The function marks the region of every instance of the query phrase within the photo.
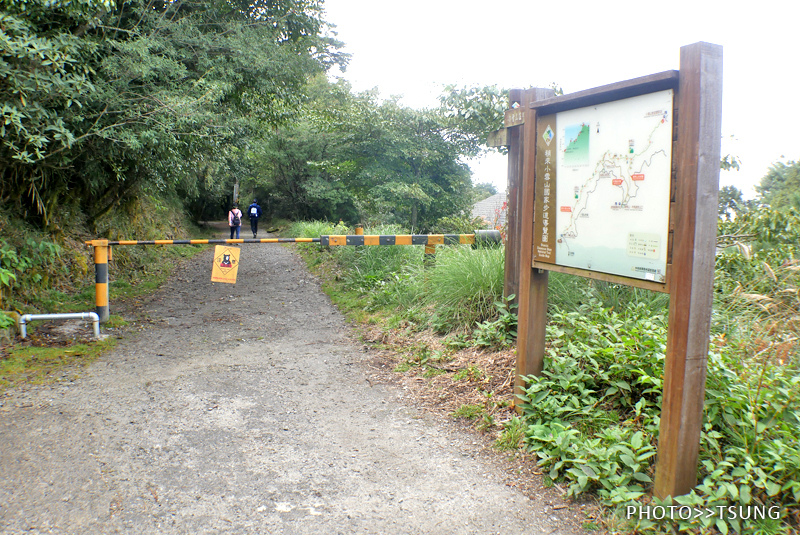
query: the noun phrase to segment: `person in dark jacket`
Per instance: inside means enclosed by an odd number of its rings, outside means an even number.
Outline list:
[[[253,238],[257,238],[258,225],[258,221],[261,216],[261,207],[257,203],[257,199],[254,199],[252,204],[248,208],[248,214],[250,221],[251,229],[253,234]]]

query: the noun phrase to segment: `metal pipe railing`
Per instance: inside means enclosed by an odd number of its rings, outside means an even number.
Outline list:
[[[93,324],[94,336],[96,339],[100,339],[99,325],[100,319],[97,313],[92,312],[86,313],[66,313],[44,314],[25,314],[20,317],[20,335],[23,340],[27,337],[27,330],[26,326],[30,321],[39,320],[77,319],[84,320],[91,320]]]

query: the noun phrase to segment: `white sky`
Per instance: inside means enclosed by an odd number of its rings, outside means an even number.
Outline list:
[[[416,108],[435,107],[443,85],[453,83],[464,85],[496,85],[507,88],[548,87],[553,81],[570,93],[679,67],[679,47],[701,41],[722,45],[724,61],[722,155],[730,153],[741,158],[742,171],[722,172],[721,185],[735,184],[748,198],[756,194],[752,189],[774,161],[800,159],[800,135],[798,105],[800,98],[800,73],[796,67],[800,54],[800,0],[725,1],[673,0],[667,2],[603,0],[496,0],[408,0],[390,3],[377,0],[325,0],[326,20],[337,27],[338,37],[353,56],[345,75],[357,92],[378,87],[382,96],[403,95],[403,104]],[[504,191],[506,182],[505,157],[497,156],[471,163],[474,182],[491,182]]]

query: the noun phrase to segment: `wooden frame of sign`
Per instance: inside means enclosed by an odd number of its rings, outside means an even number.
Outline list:
[[[681,48],[680,71],[669,71],[572,94],[529,102],[521,119],[515,109],[514,125],[521,127],[520,136],[509,136],[509,151],[522,153],[522,201],[517,209],[520,217],[519,294],[516,391],[521,394],[525,376],[541,374],[544,361],[548,271],[556,271],[668,293],[670,302],[664,388],[654,494],[660,497],[686,495],[695,485],[704,398],[714,272],[721,133],[722,47],[698,42]],[[606,125],[626,127],[637,120],[638,138],[622,150],[605,152],[599,159],[589,149],[587,127],[598,131]],[[608,236],[620,221],[629,226],[600,245],[612,253],[597,254],[591,236]],[[583,114],[592,121],[576,121]],[[620,141],[609,134],[609,143]],[[646,198],[641,207],[637,198]]]

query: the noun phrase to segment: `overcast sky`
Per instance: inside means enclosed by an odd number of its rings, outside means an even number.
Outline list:
[[[416,108],[435,107],[443,84],[492,85],[506,88],[549,87],[553,81],[569,93],[671,69],[679,69],[679,47],[700,41],[723,45],[724,64],[722,151],[741,158],[742,171],[721,173],[721,185],[734,184],[752,197],[752,188],[776,160],[800,160],[800,134],[798,104],[800,89],[798,22],[800,18],[800,0],[725,1],[675,0],[668,2],[597,0],[538,1],[414,0],[387,2],[372,0],[325,0],[326,20],[337,26],[338,37],[353,56],[345,76],[357,91],[378,87],[383,96],[404,95],[402,103]],[[506,181],[505,157],[494,157],[482,162],[470,162],[476,182],[491,182],[503,191]]]

